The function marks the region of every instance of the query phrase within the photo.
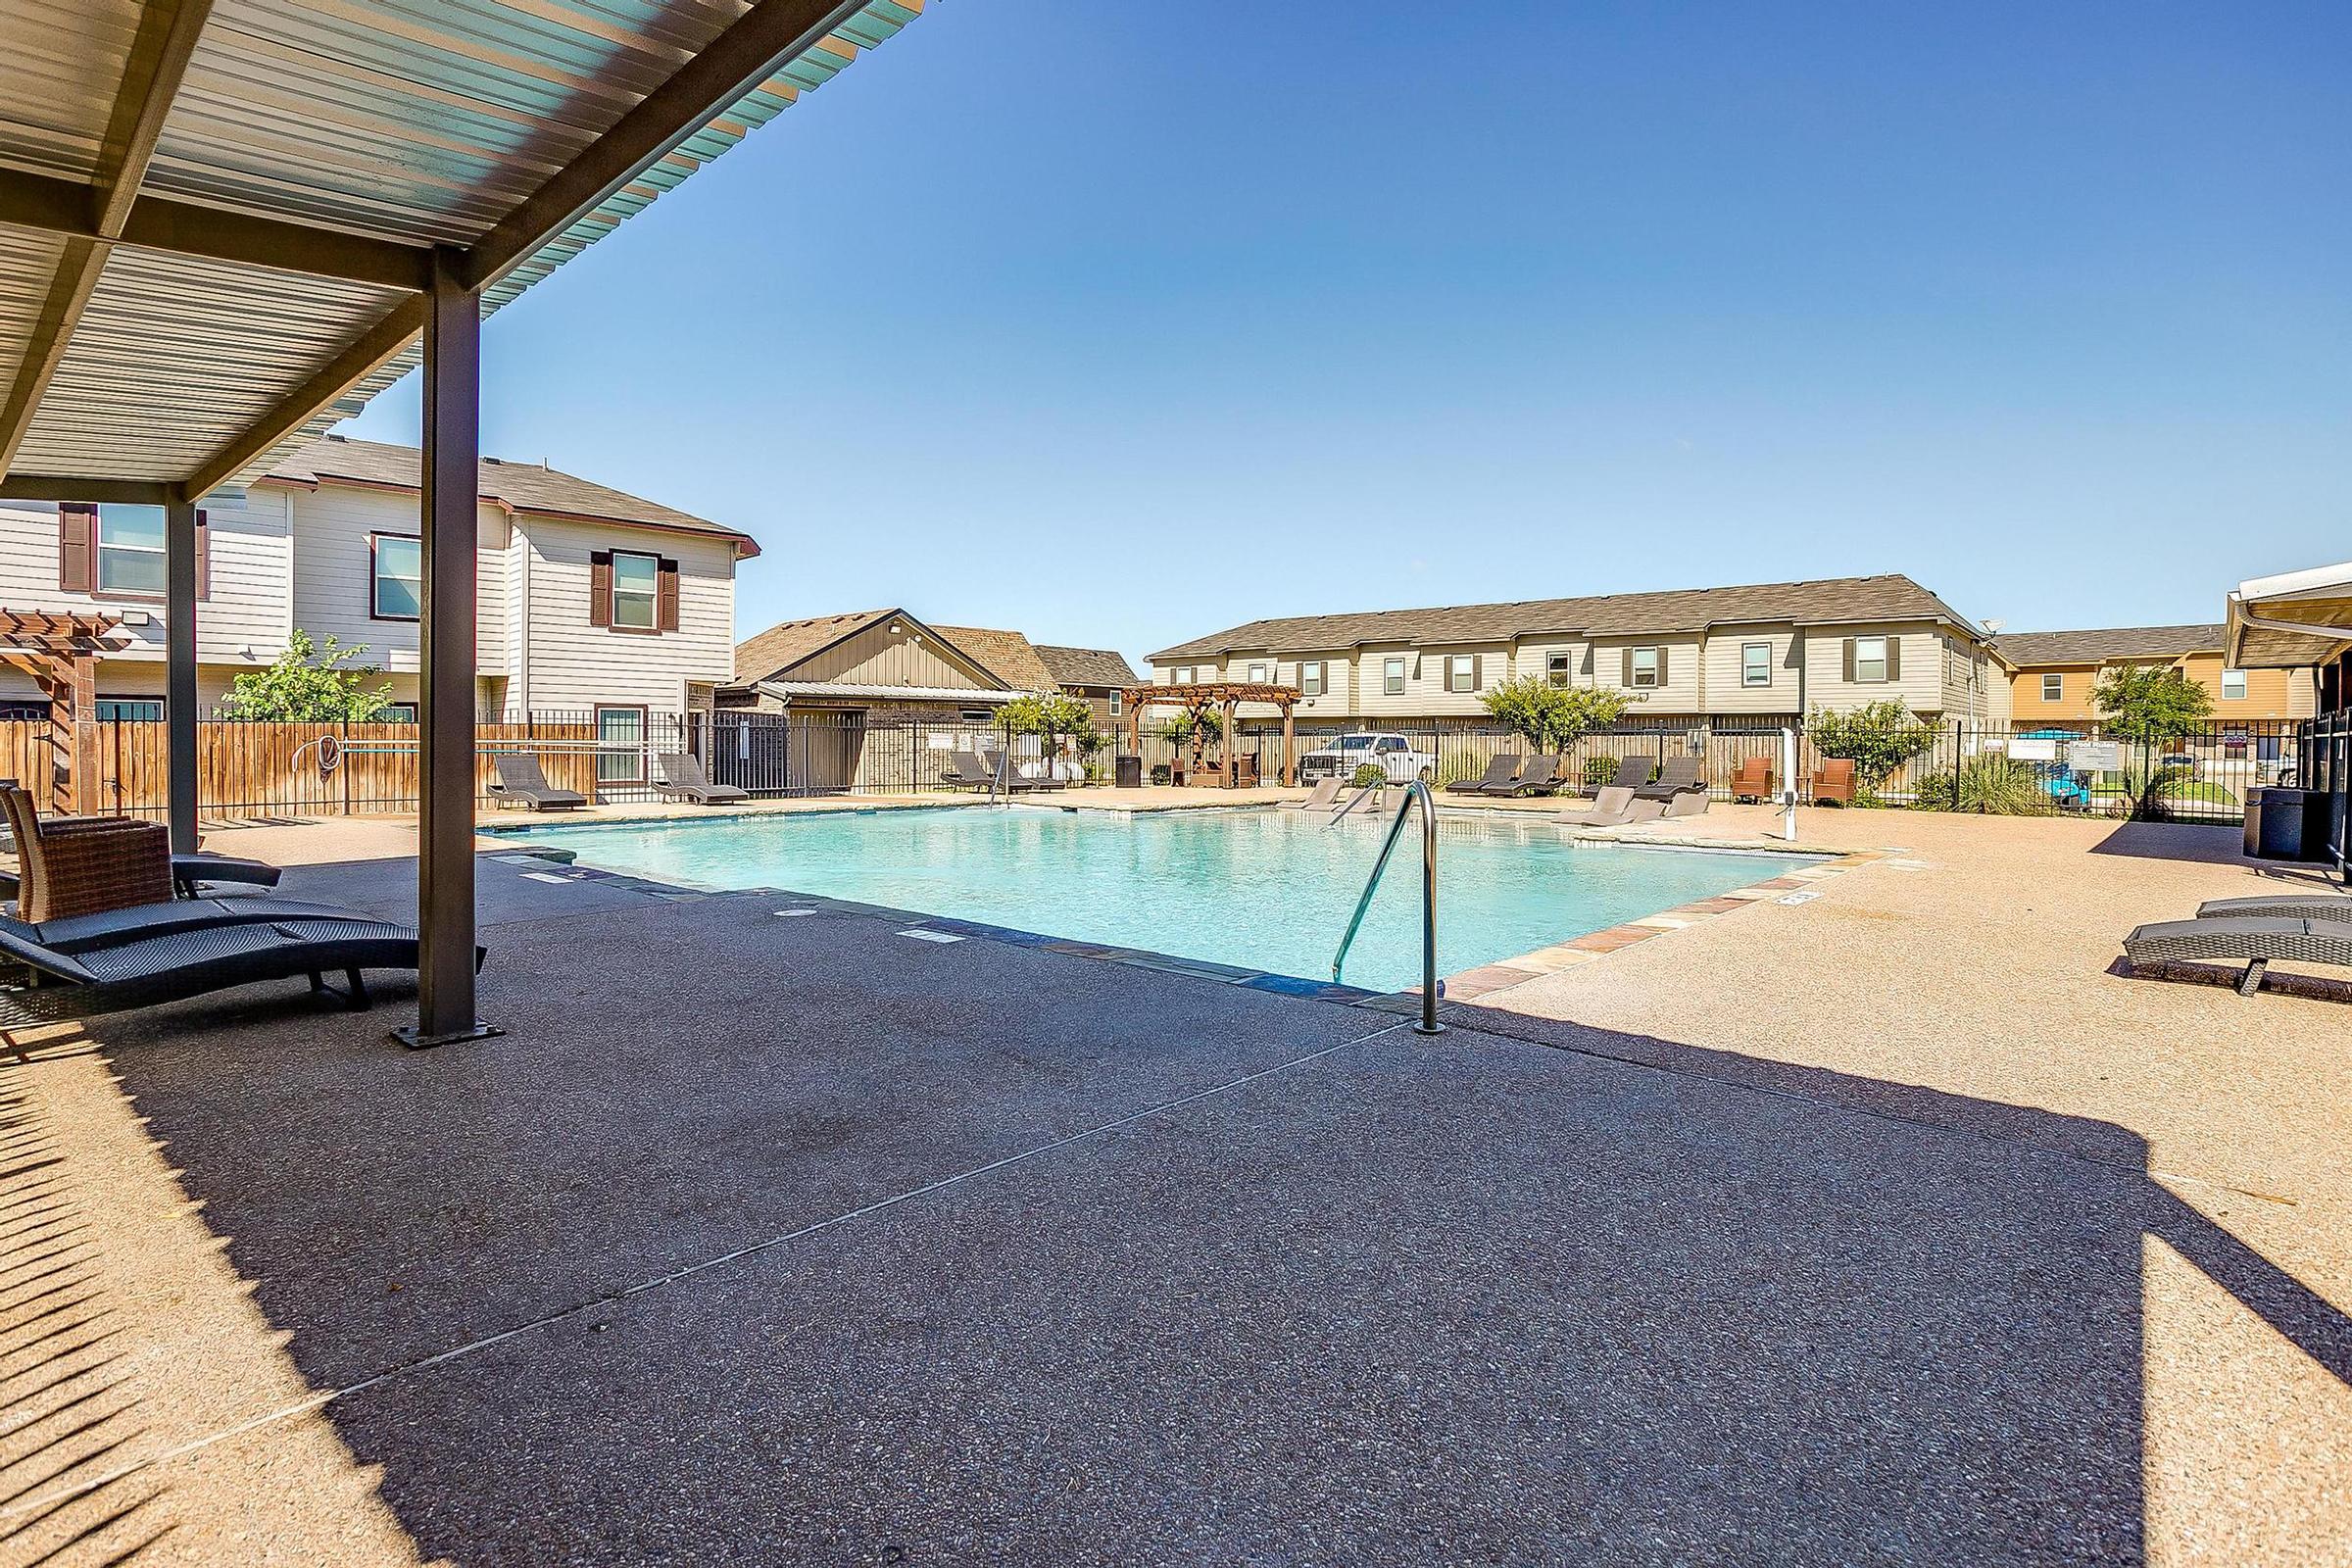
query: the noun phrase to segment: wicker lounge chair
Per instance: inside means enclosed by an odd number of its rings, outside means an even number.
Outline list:
[[[2322,893],[2283,892],[2206,902],[2195,911],[2199,919],[2255,918],[2305,919],[2352,923],[2352,897]]]
[[[740,787],[710,783],[700,760],[689,754],[660,754],[654,758],[656,793],[708,805],[737,802],[750,799],[750,793]]]
[[[1609,788],[1637,789],[1647,783],[1656,769],[1652,759],[1641,757],[1627,757],[1616,760],[1614,776],[1600,784],[1595,790]]]
[[[949,764],[941,771],[941,781],[952,786],[988,789],[995,783],[993,776],[981,761],[976,752],[956,751],[951,753]]]
[[[353,1011],[369,1005],[362,971],[370,968],[416,969],[419,938],[414,929],[386,922],[339,916],[325,919],[300,918],[205,927],[66,952],[0,926],[0,962],[13,963],[28,973],[30,984],[0,988],[0,1029],[129,1010],[261,981],[305,976],[315,994],[335,995]],[[346,982],[340,993],[326,983],[325,976],[340,971]],[[476,947],[477,969],[485,951]]]
[[[1517,780],[1522,770],[1524,760],[1520,754],[1501,754],[1490,759],[1484,774],[1478,779],[1458,780],[1445,787],[1447,794],[1481,794],[1493,792]]]
[[[1704,760],[1698,757],[1685,756],[1665,760],[1654,782],[1641,786],[1633,792],[1636,799],[1659,804],[1667,817],[1703,813],[1708,804],[1708,791],[1700,776]]]
[[[1589,827],[1608,827],[1654,819],[1664,814],[1664,808],[1659,802],[1637,800],[1633,787],[1608,784],[1602,787],[1591,808],[1558,812],[1551,819],[1562,824]]]
[[[1026,791],[1059,789],[1065,787],[1064,783],[1050,776],[1033,777],[1025,776],[1014,770],[1004,753],[986,753],[981,759],[993,776],[1001,770],[1005,787],[1009,790]]]
[[[262,896],[241,896],[228,898],[171,899],[34,922],[0,914],[0,930],[52,951],[73,954],[157,937],[223,926],[270,923],[283,920],[380,922],[379,916],[333,905]]]
[[[550,786],[536,758],[518,754],[501,754],[492,758],[497,777],[488,787],[488,793],[500,801],[519,801],[533,809],[565,809],[581,808],[588,804],[587,797],[577,792]]]
[[[1558,773],[1564,758],[1556,753],[1532,758],[1514,780],[1483,789],[1481,793],[1506,798],[1525,795],[1544,796],[1555,793],[1558,787]]]
[[[2352,967],[2352,921],[2300,918],[2258,918],[2223,917],[2158,923],[2138,926],[2123,940],[2126,954],[2134,967],[2180,960],[2203,960],[2245,964],[2236,988],[2241,996],[2252,996],[2261,988],[2269,962],[2280,959]]]

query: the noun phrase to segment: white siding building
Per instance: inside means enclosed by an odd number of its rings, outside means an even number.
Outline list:
[[[484,459],[481,468],[478,609],[478,710],[490,719],[563,711],[621,732],[646,712],[702,708],[733,672],[734,566],[759,549],[747,534],[542,466]],[[209,496],[202,510],[198,625],[199,694],[209,713],[238,675],[277,660],[294,630],[363,650],[360,662],[382,669],[392,688],[391,718],[413,717],[417,669],[418,453],[412,448],[327,437],[290,454],[243,492]],[[122,617],[128,646],[97,666],[100,717],[161,717],[164,663],[160,508],[0,505],[0,609],[95,611]],[[32,709],[42,702],[29,679],[0,669],[0,709]]]

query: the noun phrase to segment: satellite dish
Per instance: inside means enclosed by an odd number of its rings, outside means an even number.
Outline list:
[[[2005,626],[2005,620],[2000,618],[1988,618],[1981,622],[1987,634],[1996,636]]]

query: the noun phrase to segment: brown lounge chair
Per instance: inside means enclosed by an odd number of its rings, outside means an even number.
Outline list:
[[[1599,789],[1612,788],[1637,789],[1649,782],[1656,767],[1651,759],[1640,757],[1628,757],[1616,760],[1615,775],[1600,785]]]
[[[1590,827],[1608,827],[1654,819],[1662,815],[1665,808],[1659,802],[1637,800],[1633,787],[1609,785],[1600,789],[1592,807],[1585,809],[1564,811],[1555,814],[1550,820],[1567,825]]]
[[[1854,763],[1851,759],[1823,759],[1810,778],[1810,798],[1816,804],[1852,805],[1857,793]]]
[[[1501,754],[1490,759],[1484,774],[1477,779],[1459,780],[1445,786],[1447,794],[1481,794],[1492,793],[1518,780],[1525,760],[1520,754]]]
[[[700,760],[688,754],[662,754],[655,757],[656,790],[661,795],[688,800],[704,806],[750,800],[750,793],[742,788],[710,783]]]
[[[1064,781],[1053,778],[1051,774],[1035,777],[1024,776],[1014,769],[1007,755],[1003,753],[985,753],[981,760],[993,774],[1001,768],[1006,787],[1013,790],[1053,790],[1066,787]]]
[[[2352,967],[2352,921],[2300,918],[2211,917],[2141,925],[2124,938],[2125,953],[2134,968],[2180,960],[2241,963],[2245,966],[2236,988],[2241,996],[2252,996],[2261,988],[2269,962],[2279,959]]]
[[[1486,787],[1480,792],[1491,796],[1511,797],[1526,795],[1545,796],[1555,793],[1558,787],[1557,777],[1563,759],[1559,754],[1538,756],[1530,760],[1516,778],[1505,783]]]
[[[488,785],[488,793],[499,802],[519,801],[534,810],[578,808],[588,804],[587,797],[578,792],[551,787],[537,759],[526,755],[499,754],[492,759],[497,777]]]
[[[1320,780],[1308,797],[1303,800],[1285,802],[1284,808],[1311,812],[1327,812],[1338,809],[1340,803],[1339,797],[1344,783],[1334,775]]]
[[[1776,770],[1771,760],[1761,757],[1750,757],[1741,760],[1731,782],[1729,793],[1736,802],[1769,802],[1776,794]]]

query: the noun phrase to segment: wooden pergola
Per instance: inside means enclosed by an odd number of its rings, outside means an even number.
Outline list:
[[[1298,688],[1257,682],[1203,682],[1184,684],[1128,686],[1122,689],[1122,700],[1128,713],[1130,752],[1141,755],[1143,713],[1147,707],[1182,707],[1193,718],[1193,772],[1202,767],[1205,744],[1201,717],[1210,712],[1218,713],[1221,723],[1219,772],[1228,788],[1238,784],[1234,748],[1235,714],[1243,703],[1264,703],[1280,708],[1283,725],[1284,757],[1282,783],[1297,784],[1294,708],[1304,694]]]
[[[99,772],[95,724],[95,659],[127,646],[129,640],[119,635],[120,619],[99,613],[0,611],[0,661],[32,680],[50,704],[52,761],[49,798],[54,808],[74,815],[97,811]]]

